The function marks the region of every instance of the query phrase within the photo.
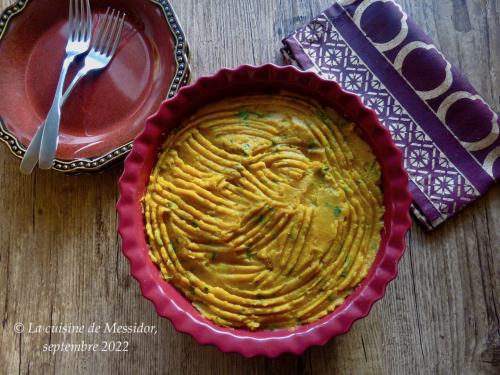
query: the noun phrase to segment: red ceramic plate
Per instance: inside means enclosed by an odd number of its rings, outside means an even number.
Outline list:
[[[75,89],[63,108],[59,142],[54,169],[64,172],[91,171],[100,170],[129,152],[132,140],[143,128],[145,120],[167,96],[172,96],[188,77],[187,46],[184,35],[168,2],[164,1],[130,0],[126,1],[114,0],[99,1],[93,0],[91,3],[95,30],[108,5],[124,12],[127,16],[121,43],[111,64],[103,71],[84,78]],[[17,157],[22,157],[28,144],[50,108],[64,54],[68,28],[68,0],[20,0],[2,13],[0,20],[0,86],[2,90],[0,97],[0,137]],[[79,66],[75,63],[68,75],[67,82],[71,79]]]
[[[201,344],[213,344],[223,351],[240,353],[248,357],[258,355],[274,357],[285,352],[300,353],[312,345],[324,345],[330,338],[348,331],[354,321],[367,315],[373,303],[383,296],[388,282],[397,276],[397,264],[405,249],[405,235],[411,224],[409,213],[411,198],[407,188],[408,179],[402,165],[402,154],[395,146],[388,131],[381,126],[374,112],[365,107],[357,96],[343,91],[336,82],[323,80],[314,73],[300,71],[293,67],[278,67],[271,64],[258,67],[242,66],[234,70],[223,69],[213,76],[201,78],[192,85],[182,88],[174,98],[163,103],[157,113],[147,121],[145,130],[134,142],[132,151],[125,161],[124,171],[119,183],[121,195],[117,206],[119,217],[119,232],[122,238],[123,253],[129,258],[132,275],[139,281],[143,295],[152,301],[159,315],[169,318],[178,331],[189,333]],[[187,300],[170,284],[161,279],[158,269],[150,260],[144,230],[144,222],[140,202],[149,180],[149,175],[157,160],[158,151],[168,132],[199,107],[209,102],[228,96],[256,91],[261,91],[284,89],[297,92],[314,98],[325,105],[335,107],[358,125],[364,137],[373,149],[382,169],[385,212],[381,244],[375,260],[367,276],[344,303],[327,316],[313,323],[291,330],[283,329],[252,332],[220,327],[203,318]]]

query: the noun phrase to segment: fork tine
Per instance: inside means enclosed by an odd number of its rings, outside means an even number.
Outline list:
[[[79,14],[79,3],[77,2],[74,5],[74,11],[73,30],[73,38],[74,40],[78,40],[79,24],[79,19],[80,21]],[[78,1],[79,0],[74,0],[77,1]]]
[[[108,7],[105,14],[104,19],[103,21],[100,21],[98,34],[95,40],[92,48],[97,51],[99,49],[97,48],[101,42],[103,35],[104,26],[105,26],[108,20],[108,16],[111,8]]]
[[[112,47],[111,51],[110,51],[108,56],[111,57],[114,55],[118,46],[120,41],[123,28],[124,25],[125,13],[122,13],[122,15],[119,22],[119,27],[116,34],[113,46]]]
[[[103,42],[100,47],[100,51],[103,55],[107,54],[105,52],[108,48],[111,39],[112,39],[113,35],[116,25],[116,20],[115,11],[114,8],[110,18],[109,29],[106,30],[105,36]]]
[[[101,44],[99,47],[99,52],[103,54],[104,54],[104,50],[106,49],[108,44],[111,37],[111,33],[114,26],[115,20],[115,14],[116,10],[114,9],[113,9],[109,17],[109,21],[103,33],[103,39]]]
[[[78,0],[79,12],[79,17],[78,22],[79,26],[78,33],[78,41],[84,40],[83,39],[83,21],[84,17],[83,0]]]
[[[117,12],[113,19],[112,27],[111,28],[109,32],[105,47],[104,45],[103,48],[102,53],[106,56],[108,56],[108,54],[111,50],[112,47],[114,43],[115,34],[119,25],[120,12]]]
[[[87,23],[88,13],[87,9],[86,0],[81,0],[81,23],[82,27],[81,32],[81,40],[84,41],[86,40],[87,32]]]
[[[91,35],[92,31],[92,17],[89,0],[86,0],[86,12],[87,16],[86,25],[86,31],[85,40],[90,40]]]
[[[79,34],[80,22],[79,5],[79,1],[81,0],[74,0],[74,10],[73,29],[73,38],[74,40],[78,40]]]
[[[83,40],[85,29],[85,13],[84,4],[83,0],[79,0],[80,6],[80,27],[78,35],[78,39],[79,41],[83,41],[84,39]]]
[[[68,35],[69,39],[73,39],[72,35],[73,33],[73,21],[74,23],[73,16],[73,1],[75,0],[70,0],[69,3],[69,14],[68,31]]]

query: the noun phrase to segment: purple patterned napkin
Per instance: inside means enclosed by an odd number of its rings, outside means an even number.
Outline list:
[[[414,197],[413,213],[429,229],[435,227],[486,192],[500,176],[500,145],[498,116],[485,102],[456,68],[452,67],[428,37],[402,10],[393,0],[340,0],[315,19],[282,41],[285,46],[282,51],[289,60],[305,70],[315,71],[322,76],[336,81],[345,89],[361,96],[366,105],[376,111],[383,124],[389,129],[395,142],[403,150],[406,168],[410,176],[410,189]]]

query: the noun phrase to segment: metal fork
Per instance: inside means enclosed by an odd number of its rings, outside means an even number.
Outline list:
[[[97,37],[85,59],[83,67],[78,72],[68,87],[67,91],[71,91],[79,81],[79,80],[92,71],[104,69],[109,64],[113,57],[119,44],[124,24],[125,14],[108,7],[105,16],[104,20],[100,27]]]
[[[72,90],[79,80],[91,71],[103,69],[109,64],[116,50],[120,40],[124,22],[125,14],[113,9],[110,14],[110,9],[108,6],[105,16],[104,21],[101,25],[97,37],[85,59],[83,66],[76,75],[68,87],[68,91]],[[41,169],[51,169],[57,147],[60,112],[59,110],[59,116],[47,119],[46,125],[43,132],[39,157],[39,165]]]
[[[124,24],[125,14],[115,10],[111,10],[108,6],[104,19],[100,24],[98,34],[95,40],[92,44],[92,48],[86,57],[83,65],[67,88],[63,97],[63,103],[77,83],[86,75],[90,72],[96,70],[100,70],[104,68],[109,64],[113,57],[119,44]],[[30,170],[24,173],[30,173],[36,164],[36,160],[26,167]],[[38,142],[40,143],[42,136],[40,128],[34,139],[39,138]],[[47,169],[51,167],[54,159],[55,150],[49,165]],[[43,168],[41,164],[41,156],[43,149],[43,145],[40,151],[40,167]],[[57,138],[57,132],[52,135]],[[45,137],[45,130],[43,132]]]
[[[68,69],[77,56],[85,53],[89,50],[92,31],[92,18],[89,0],[69,0],[69,25],[68,40],[66,46],[66,55],[63,62],[54,98],[45,122],[39,128],[36,135],[31,142],[26,152],[20,167],[21,171],[25,173],[30,173],[35,165],[39,155],[40,145],[40,140],[43,145],[44,153],[43,163],[41,160],[40,165],[46,168],[49,163],[49,159],[55,154],[55,150],[57,146],[57,139],[52,139],[48,136],[53,133],[57,134],[61,115],[62,97],[63,87]],[[46,129],[48,129],[46,138],[42,136]],[[51,161],[48,167],[49,169],[53,163]]]

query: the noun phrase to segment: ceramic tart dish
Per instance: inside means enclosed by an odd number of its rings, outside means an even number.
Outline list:
[[[104,71],[87,77],[79,83],[63,107],[58,149],[53,169],[67,174],[99,171],[120,161],[131,149],[133,139],[142,131],[146,118],[152,114],[163,100],[174,95],[189,79],[188,46],[184,34],[168,1],[131,0],[127,1],[112,0],[106,1],[94,0],[92,4],[93,24],[95,30],[108,5],[126,13],[126,20],[120,45],[112,62]],[[33,136],[45,117],[50,107],[64,55],[68,26],[68,0],[19,0],[4,10],[0,17],[0,86],[2,90],[0,97],[0,139],[16,157],[22,158]],[[84,61],[81,57],[70,69],[67,82],[72,78]]]
[[[153,302],[159,315],[169,318],[178,331],[191,334],[200,344],[211,344],[226,352],[237,352],[247,357],[258,355],[274,357],[286,352],[299,354],[311,346],[324,344],[333,337],[348,332],[354,321],[367,315],[373,303],[383,297],[387,283],[396,277],[398,262],[405,249],[405,235],[411,224],[409,213],[411,198],[407,188],[408,179],[402,165],[402,155],[393,142],[387,130],[381,126],[374,113],[363,105],[359,97],[343,91],[337,83],[324,80],[313,73],[300,71],[293,67],[280,67],[270,64],[257,67],[245,65],[233,70],[223,69],[211,77],[203,77],[189,86],[182,88],[175,97],[164,102],[156,114],[148,119],[145,129],[134,142],[132,151],[125,161],[124,171],[119,183],[120,197],[117,205],[123,252],[129,260],[132,274],[139,282],[143,295]],[[178,290],[160,276],[160,271],[150,258],[145,226],[142,203],[152,170],[157,163],[158,153],[170,132],[204,105],[226,98],[255,93],[275,93],[282,90],[296,93],[315,100],[324,106],[333,108],[358,127],[365,142],[369,144],[381,168],[384,211],[380,245],[367,275],[341,305],[321,319],[293,328],[252,330],[221,327],[204,318]]]

